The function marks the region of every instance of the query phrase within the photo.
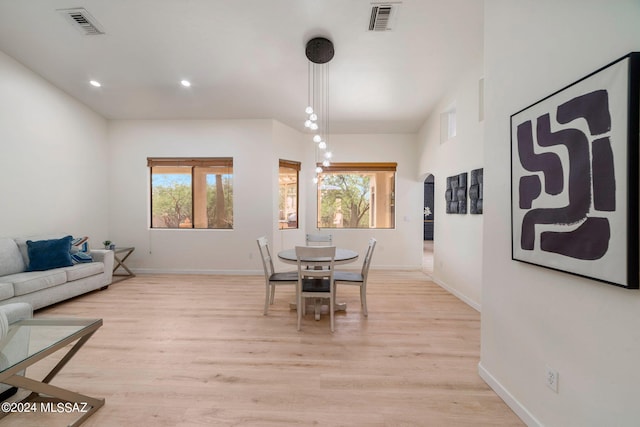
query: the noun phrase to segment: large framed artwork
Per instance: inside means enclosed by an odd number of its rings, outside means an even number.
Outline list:
[[[630,53],[511,116],[512,255],[512,259],[590,278],[625,288],[638,289],[639,285],[639,225],[639,176],[638,172],[640,119],[640,53]]]

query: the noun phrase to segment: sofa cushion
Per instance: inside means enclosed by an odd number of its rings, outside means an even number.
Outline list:
[[[62,269],[56,269],[54,270],[27,272],[19,273],[2,277],[2,282],[9,282],[13,284],[15,297],[16,296],[24,295],[29,293],[59,285],[65,283],[67,280],[66,270]]]
[[[92,262],[86,263],[77,264],[72,267],[69,267],[65,269],[67,276],[67,281],[72,281],[95,275],[100,274],[104,272],[104,264],[101,262]]]
[[[8,238],[2,238],[0,241],[0,276],[22,272],[25,270],[25,264],[15,240]]]
[[[13,285],[12,283],[8,283],[0,282],[0,301],[8,299],[13,297],[14,295],[14,290]]]
[[[29,261],[27,271],[42,271],[57,268],[72,266],[73,264],[70,254],[72,236],[66,236],[61,239],[57,239],[33,241],[29,240],[27,242]]]

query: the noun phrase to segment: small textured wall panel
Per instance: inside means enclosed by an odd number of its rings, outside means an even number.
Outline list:
[[[470,176],[469,195],[470,205],[469,210],[471,214],[483,214],[483,168],[471,170]]]
[[[446,213],[459,214],[467,214],[467,173],[461,173],[461,174],[449,177],[447,177],[447,189],[445,193],[446,207]]]

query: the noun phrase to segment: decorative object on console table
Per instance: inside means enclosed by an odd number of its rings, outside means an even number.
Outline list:
[[[470,205],[469,210],[470,214],[483,214],[483,168],[471,170],[470,176],[469,195]]]
[[[446,213],[459,214],[467,214],[467,173],[461,173],[461,174],[449,177],[447,177],[447,189],[445,193],[446,207]]]
[[[111,246],[112,242],[110,240],[107,240],[103,241],[104,248],[107,249],[112,249]]]
[[[639,185],[638,158],[640,99],[640,53],[630,53],[511,116],[512,259],[594,279],[622,287],[635,289],[639,288],[638,249],[638,197]]]

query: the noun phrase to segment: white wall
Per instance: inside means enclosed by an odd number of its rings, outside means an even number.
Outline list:
[[[112,173],[110,177],[110,238],[119,245],[136,246],[135,256],[131,257],[131,264],[137,271],[210,273],[220,271],[245,271],[262,269],[255,240],[262,235],[269,235],[273,228],[273,198],[278,196],[273,187],[272,175],[277,168],[277,157],[274,161],[272,145],[272,120],[141,120],[127,121],[119,120],[108,123]],[[149,171],[146,157],[234,157],[234,230],[189,230],[149,229]]]
[[[482,64],[477,64],[468,70],[456,85],[449,90],[422,127],[418,135],[420,151],[419,179],[424,180],[429,173],[435,176],[434,205],[434,263],[433,280],[459,297],[473,307],[480,310],[481,302],[482,243],[483,239],[482,225],[484,215],[473,215],[447,214],[445,198],[446,182],[447,177],[467,172],[469,186],[470,171],[484,166],[483,153],[484,146],[483,123],[479,118],[479,82],[483,75]],[[440,114],[448,110],[455,105],[457,120],[457,136],[443,143],[440,142]]]
[[[0,201],[0,236],[19,236],[45,234],[69,233],[73,235],[88,235],[92,247],[101,247],[100,243],[107,235],[107,178],[109,170],[106,137],[106,120],[50,84],[5,54],[0,51]]]
[[[415,134],[343,134],[331,136],[329,142],[334,162],[397,162],[396,185],[396,229],[324,229],[317,231],[317,209],[316,188],[312,181],[315,172],[312,168],[308,168],[303,179],[308,197],[306,216],[306,229],[313,233],[331,233],[336,245],[353,249],[361,253],[365,253],[370,237],[376,237],[377,243],[372,262],[372,269],[420,269],[422,260],[423,196],[423,183],[417,180],[417,165],[416,154],[417,140]],[[308,163],[315,164],[314,151],[308,154]],[[353,265],[349,267],[361,267]]]
[[[640,419],[638,392],[640,388],[640,291],[632,291],[511,260],[510,203],[510,115],[630,51],[640,50],[640,3],[634,0],[597,1],[571,0],[485,0],[485,69],[486,99],[485,138],[485,196],[482,304],[482,343],[480,373],[529,425],[562,426],[637,426]],[[545,364],[559,371],[559,393],[555,393],[545,386]]]
[[[313,144],[306,135],[272,120],[117,120],[109,122],[110,159],[113,172],[109,175],[110,239],[119,245],[136,246],[136,251],[127,264],[138,272],[163,272],[224,273],[259,272],[262,268],[255,239],[264,234],[271,239],[274,253],[283,248],[304,243],[304,232],[314,231],[316,206],[315,189],[312,183],[314,165]],[[146,164],[147,157],[234,157],[234,230],[165,230],[148,228],[149,202],[149,173]],[[337,161],[398,161],[397,185],[397,230],[334,230],[336,244],[364,252],[370,235],[380,240],[373,266],[419,269],[421,258],[421,228],[422,183],[415,180],[415,135],[346,135],[332,138]],[[300,177],[300,230],[277,230],[278,194],[278,162],[279,158],[303,162]]]
[[[302,244],[305,239],[306,218],[304,214],[300,214],[306,211],[308,196],[303,179],[307,170],[314,166],[307,161],[307,153],[312,143],[307,136],[279,122],[273,121],[274,164],[272,168],[272,188],[274,192],[271,223],[272,229],[272,237],[271,241],[273,255],[283,249],[290,248],[298,244]],[[278,159],[300,161],[301,165],[298,200],[300,211],[298,216],[299,228],[279,230],[277,221],[279,209],[279,197],[275,192],[279,185],[278,176]],[[286,266],[275,259],[276,270],[291,269],[291,266]]]

